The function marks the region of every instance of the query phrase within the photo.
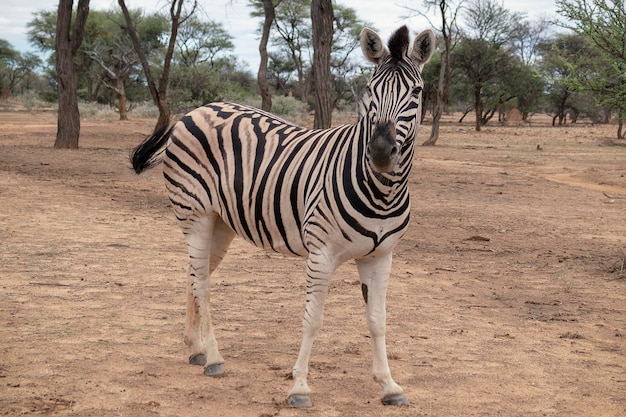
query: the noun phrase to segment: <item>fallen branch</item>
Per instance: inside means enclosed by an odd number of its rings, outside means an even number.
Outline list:
[[[603,191],[604,196],[610,199],[622,199],[626,198],[626,196],[612,196],[607,193]]]

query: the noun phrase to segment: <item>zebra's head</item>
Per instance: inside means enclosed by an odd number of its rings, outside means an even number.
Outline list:
[[[397,167],[404,150],[411,149],[420,121],[421,92],[423,87],[422,68],[431,58],[435,48],[435,36],[432,30],[426,30],[417,35],[411,48],[408,28],[404,25],[394,33],[389,40],[387,50],[378,34],[367,28],[363,29],[360,36],[361,48],[366,59],[377,66],[368,84],[362,100],[360,112],[366,123],[370,124],[366,155],[373,169],[378,172],[385,173],[393,172]]]

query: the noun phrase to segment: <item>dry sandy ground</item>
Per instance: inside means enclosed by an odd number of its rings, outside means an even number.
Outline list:
[[[437,147],[417,149],[411,184],[413,211],[411,228],[396,250],[388,297],[388,346],[392,372],[413,404],[408,407],[382,407],[379,388],[370,377],[371,355],[355,265],[343,265],[334,277],[324,327],[314,347],[310,380],[315,408],[293,411],[282,404],[291,384],[289,373],[297,355],[304,302],[304,262],[265,253],[237,239],[211,284],[217,333],[228,374],[219,380],[202,376],[201,368],[189,365],[183,340],[186,256],[184,242],[166,199],[160,168],[138,177],[129,171],[128,151],[151,131],[153,120],[83,122],[80,151],[54,150],[55,115],[0,112],[0,415],[156,416],[626,416],[626,280],[622,269],[626,250],[626,147],[610,145],[616,127],[588,126],[549,127],[536,121],[530,126],[491,126],[476,134],[469,125],[446,124]],[[421,141],[428,136],[428,125],[420,133]]]

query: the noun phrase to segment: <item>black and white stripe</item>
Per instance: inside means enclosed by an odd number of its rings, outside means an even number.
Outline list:
[[[411,49],[407,29],[403,26],[392,37],[386,50],[377,34],[365,28],[361,36],[361,45],[366,58],[377,65],[361,105],[364,111],[357,123],[324,130],[312,130],[296,126],[258,109],[231,103],[213,103],[191,111],[170,128],[156,133],[137,148],[132,155],[133,166],[138,173],[163,160],[163,170],[170,199],[187,241],[190,261],[186,341],[191,351],[190,362],[205,365],[205,375],[219,375],[225,371],[213,332],[208,303],[208,279],[226,252],[233,237],[237,235],[258,246],[281,253],[307,257],[307,302],[303,325],[303,343],[294,371],[295,384],[288,401],[292,406],[311,406],[306,380],[310,351],[313,339],[322,322],[324,301],[331,276],[336,267],[350,259],[356,259],[362,282],[374,352],[374,378],[383,386],[383,403],[406,403],[402,390],[391,378],[384,349],[384,298],[391,261],[391,250],[409,225],[410,202],[407,184],[414,152],[414,138],[418,128],[422,85],[421,68],[429,60],[434,48],[434,35],[430,30],[419,33]]]

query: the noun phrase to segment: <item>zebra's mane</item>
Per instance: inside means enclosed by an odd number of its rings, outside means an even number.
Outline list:
[[[398,29],[394,33],[390,38],[388,42],[388,48],[392,59],[392,63],[396,64],[397,63],[402,60],[403,56],[408,48],[410,40],[409,37],[409,31],[406,25]]]

